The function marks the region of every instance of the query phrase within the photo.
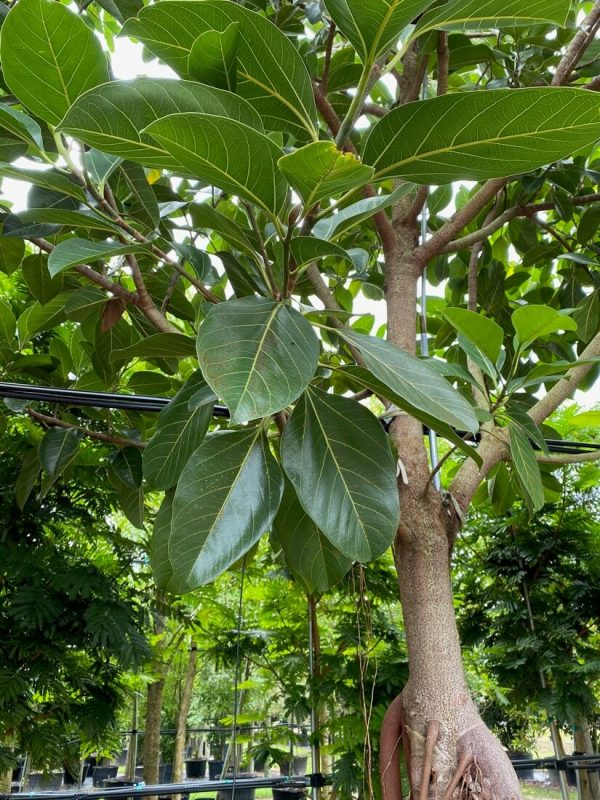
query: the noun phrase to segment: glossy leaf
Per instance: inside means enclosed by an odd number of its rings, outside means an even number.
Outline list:
[[[523,496],[531,515],[542,507],[544,503],[544,493],[539,466],[538,466],[533,448],[526,433],[516,424],[509,422],[509,446],[511,458],[516,472]]]
[[[300,580],[309,594],[321,594],[326,592],[343,578],[352,566],[352,560],[343,555],[320,531],[302,507],[291,484],[287,480],[280,507],[273,523],[272,536],[283,552],[286,565]]]
[[[399,508],[395,465],[386,435],[379,421],[364,407],[352,400],[310,388],[300,398],[285,427],[281,445],[282,465],[295,490],[302,505],[313,521],[336,548],[351,560],[367,561],[384,552],[392,543],[398,523]]]
[[[9,88],[22,103],[36,115],[56,126],[77,97],[87,90],[109,79],[106,57],[100,43],[83,19],[63,5],[52,0],[21,0],[12,9],[2,27],[0,54],[4,78]]]
[[[350,365],[342,368],[341,372],[350,378],[351,384],[360,389],[368,389],[419,419],[422,423],[433,430],[451,443],[480,466],[483,462],[472,442],[465,441],[451,426],[444,422],[436,415],[429,414],[421,409],[417,409],[405,398],[393,392],[381,381],[365,368],[360,366]]]
[[[31,145],[40,150],[44,148],[41,131],[39,124],[29,116],[22,112],[9,106],[0,105],[0,127],[8,131],[14,136],[29,145]]]
[[[309,236],[299,236],[292,239],[290,246],[290,253],[294,260],[298,269],[309,263],[328,257],[332,257],[349,262],[352,266],[352,260],[348,253],[340,246],[324,240]]]
[[[22,510],[31,494],[41,470],[41,465],[37,448],[31,448],[23,457],[20,470],[15,482],[15,496],[18,507]]]
[[[125,348],[114,351],[111,355],[111,360],[128,360],[135,357],[146,358],[165,358],[190,356],[195,354],[195,344],[193,339],[182,334],[174,333],[157,333],[150,336]]]
[[[279,505],[283,489],[283,477],[277,463],[269,450],[267,439],[258,427],[239,431],[219,432],[209,435],[195,452],[184,469],[177,486],[173,503],[173,515],[168,547],[169,558],[175,574],[172,582],[174,590],[181,593],[212,581],[244,555],[269,528]]]
[[[149,556],[155,583],[160,588],[168,590],[174,575],[173,568],[169,559],[168,550],[169,539],[171,533],[172,511],[175,488],[166,492],[155,519]]]
[[[62,174],[49,170],[35,170],[18,167],[7,164],[0,165],[0,177],[4,177],[26,182],[31,185],[35,185],[76,199],[83,203],[87,201],[86,195],[82,187]]]
[[[183,167],[184,174],[190,174],[224,190],[229,191],[262,208],[269,214],[278,214],[287,199],[287,184],[277,168],[277,161],[281,154],[280,148],[267,136],[235,120],[203,114],[176,114],[158,120],[147,127],[146,132]]]
[[[168,489],[176,484],[189,458],[202,441],[207,431],[212,417],[213,403],[200,404],[191,409],[189,405],[190,401],[206,384],[200,372],[196,372],[161,412],[158,417],[156,432],[146,445],[143,457],[143,469],[146,480],[157,489]]]
[[[340,335],[359,350],[364,358],[366,367],[381,381],[413,408],[414,412],[422,411],[460,430],[474,432],[478,430],[479,425],[472,406],[459,392],[434,369],[428,365],[427,360],[416,357],[385,340],[357,333],[349,329],[339,330]]]
[[[65,466],[76,453],[79,447],[80,435],[78,431],[56,427],[50,430],[45,434],[39,445],[39,455],[40,461],[43,467],[50,476],[58,475]]]
[[[183,113],[203,113],[226,117],[242,122],[260,131],[264,130],[259,115],[248,102],[228,92],[194,82],[139,77],[131,81],[116,81],[105,84],[85,94],[73,105],[62,122],[61,129],[66,133],[102,151],[155,168],[180,169],[181,165],[144,132],[148,125],[157,120],[172,114]]]
[[[120,232],[119,227],[108,220],[99,216],[93,212],[69,210],[55,207],[49,208],[36,208],[21,211],[12,217],[15,224],[10,226],[5,222],[4,231],[5,235],[29,237],[39,235],[28,231],[28,226],[39,224],[45,224],[56,225],[72,229],[80,228],[94,230],[107,231],[114,234]]]
[[[112,455],[110,462],[112,468],[122,482],[132,490],[136,490],[140,488],[142,484],[142,452],[137,447],[129,446],[118,450]]]
[[[0,347],[12,349],[14,339],[16,332],[16,317],[10,305],[5,301],[0,299]]]
[[[250,296],[213,306],[199,329],[197,346],[200,366],[207,381],[218,396],[222,398],[230,409],[232,423],[237,424],[277,413],[298,398],[313,376],[317,366],[319,354],[318,340],[310,324],[295,310],[288,305],[267,299]]]
[[[577,330],[577,323],[570,317],[566,316],[549,306],[529,304],[519,307],[512,313],[511,320],[516,333],[516,339],[520,347],[525,347],[540,337],[562,330]]]
[[[12,274],[20,265],[23,259],[25,252],[25,245],[23,241],[15,238],[0,236],[0,271],[8,275]]]
[[[296,48],[274,24],[260,15],[228,0],[205,0],[201,2],[172,0],[145,7],[137,19],[129,21],[124,28],[124,33],[142,41],[149,50],[170,66],[183,78],[189,77],[189,55],[199,34],[211,30],[223,31],[235,22],[239,23],[237,93],[250,102],[264,121],[267,128],[275,130],[288,130],[304,139],[307,132],[316,139],[316,111],[310,77]]]
[[[148,246],[134,243],[125,245],[115,242],[85,240],[80,238],[74,237],[59,242],[50,253],[48,260],[48,270],[53,277],[64,270],[74,266],[111,258],[129,253],[148,252]]]
[[[446,320],[458,331],[468,338],[474,344],[495,364],[499,356],[504,338],[504,331],[497,323],[481,314],[466,309],[456,308],[445,308],[442,313]]]
[[[529,26],[545,23],[565,27],[571,6],[570,0],[500,0],[452,0],[452,1],[428,11],[422,16],[416,27],[414,35],[418,36],[427,32],[435,30],[455,31],[464,29],[475,32],[506,27]]]
[[[239,22],[233,22],[223,31],[209,30],[199,35],[193,44],[189,54],[188,63],[188,72],[193,79],[209,85],[235,92],[237,83],[237,53],[239,34]]]
[[[593,93],[571,88],[531,88],[533,89],[499,90],[453,94],[408,104],[392,110],[374,126],[366,142],[363,161],[376,169],[375,180],[396,177],[424,184],[443,184],[462,179],[480,180],[527,172],[553,162],[595,142],[598,136],[599,100]]]
[[[22,275],[30,291],[42,306],[46,304],[62,291],[64,282],[62,277],[52,278],[48,270],[47,257],[41,254],[31,254],[25,258],[21,266]]]
[[[140,164],[126,161],[120,165],[120,170],[126,184],[132,193],[126,200],[127,214],[148,230],[155,230],[160,222],[160,212],[157,200],[153,190],[148,182],[144,168]]]
[[[373,64],[378,56],[386,52],[396,44],[403,29],[432,4],[433,0],[325,0],[325,5],[334,22],[353,45],[363,62]]]
[[[374,172],[373,168],[365,166],[353,154],[340,152],[333,142],[320,141],[308,144],[280,158],[279,167],[291,185],[302,198],[307,209],[311,208],[322,201],[355,188],[363,186],[370,181]]]
[[[398,187],[390,194],[366,198],[356,202],[318,221],[314,226],[312,231],[315,236],[324,239],[331,239],[341,235],[353,227],[370,218],[375,214],[389,207],[397,200],[411,192],[414,188],[414,184],[406,183]]]

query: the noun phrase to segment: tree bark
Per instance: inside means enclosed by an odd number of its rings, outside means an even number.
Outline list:
[[[173,759],[173,782],[180,782],[183,778],[185,747],[187,728],[187,718],[189,713],[193,692],[194,683],[196,672],[197,650],[196,644],[192,641],[191,643],[185,677],[179,706],[176,729]]]
[[[149,684],[147,688],[147,694],[145,724],[145,732],[143,746],[144,774],[144,783],[149,784],[157,784],[159,777],[160,751],[160,730],[162,701],[165,682],[164,673],[159,679]]]
[[[600,774],[594,771],[578,770],[581,793],[581,800],[600,800]],[[581,717],[576,720],[574,732],[574,738],[575,750],[587,754],[594,754],[594,749],[590,733],[589,721],[585,717]]]

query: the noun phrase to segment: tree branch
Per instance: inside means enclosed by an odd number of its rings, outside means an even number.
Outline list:
[[[588,47],[592,43],[597,29],[600,24],[600,0],[597,0],[592,9],[585,19],[577,32],[571,41],[558,65],[552,81],[552,86],[559,86],[567,83],[571,73]]]
[[[596,450],[585,453],[573,454],[550,454],[546,455],[536,453],[536,459],[539,463],[565,465],[600,460],[600,450]]]
[[[36,411],[32,409],[27,409],[27,413],[34,419],[51,427],[59,427],[67,429],[77,430],[89,438],[107,443],[114,444],[121,447],[132,446],[143,450],[146,444],[136,440],[113,436],[105,433],[93,431],[87,428]]]
[[[438,34],[437,53],[437,97],[447,93],[448,86],[449,64],[448,33],[440,31]]]
[[[170,323],[155,304],[147,289],[135,255],[131,254],[127,254],[125,258],[131,270],[133,279],[137,289],[139,301],[138,306],[147,318],[154,326],[158,330],[162,332],[175,333],[181,332],[178,328]]]

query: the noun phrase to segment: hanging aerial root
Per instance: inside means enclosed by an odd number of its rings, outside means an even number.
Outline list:
[[[440,723],[436,720],[431,720],[428,725],[425,746],[425,755],[421,783],[419,793],[419,800],[427,800],[432,773],[433,757],[435,747],[440,735]]]
[[[382,795],[383,800],[403,800],[400,770],[400,745],[402,741],[404,729],[404,718],[402,694],[401,692],[392,702],[388,708],[383,721],[380,736],[380,772]]]
[[[447,787],[442,800],[450,800],[459,783],[464,777],[473,759],[470,750],[466,750],[462,755],[460,759],[456,770],[450,782]]]

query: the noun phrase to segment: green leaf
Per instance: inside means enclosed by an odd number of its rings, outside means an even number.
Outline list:
[[[147,444],[143,458],[144,477],[154,487],[160,489],[168,489],[176,484],[189,458],[202,441],[208,429],[213,414],[213,403],[202,404],[190,409],[189,402],[206,384],[199,370],[188,380],[182,388],[161,412],[158,418],[156,432]]]
[[[158,119],[177,113],[203,113],[230,118],[244,123],[260,131],[263,127],[260,117],[248,102],[228,92],[189,81],[180,81],[169,79],[153,79],[141,77],[130,81],[116,81],[105,84],[83,95],[71,108],[62,122],[61,129],[66,133],[102,151],[158,169],[179,169],[181,165],[144,132],[147,126]]]
[[[352,383],[358,385],[361,389],[366,388],[370,390],[411,414],[438,434],[449,441],[470,458],[472,458],[479,467],[483,464],[482,460],[473,444],[467,442],[459,436],[451,426],[440,420],[438,416],[428,414],[421,409],[417,409],[404,398],[394,393],[382,382],[366,369],[360,366],[350,365],[344,367],[339,371],[345,376],[349,376]]]
[[[584,343],[588,343],[598,331],[598,325],[600,318],[600,296],[598,290],[596,290],[579,302],[573,313],[573,319],[576,323],[578,336]]]
[[[31,305],[27,307],[18,320],[18,326],[19,341],[22,348],[32,336],[42,331],[51,329],[65,320],[65,305],[70,297],[70,292],[64,292],[57,295],[43,305],[37,301]]]
[[[69,10],[65,5],[48,0],[21,0],[11,10],[2,27],[0,54],[4,78],[9,88],[22,103],[35,114],[53,125],[57,125],[77,97],[87,90],[108,80],[107,61],[100,42],[81,17]]]
[[[594,410],[583,412],[570,418],[569,424],[579,428],[589,428],[598,429],[600,426],[600,411]]]
[[[442,311],[442,314],[452,326],[466,337],[475,345],[495,364],[499,356],[504,338],[504,331],[497,323],[481,314],[461,308],[447,308]]]
[[[414,188],[414,184],[406,183],[399,186],[390,194],[366,198],[350,205],[320,220],[314,225],[312,233],[319,238],[326,239],[331,239],[341,235],[372,216],[390,206],[402,197],[410,193]]]
[[[175,114],[156,121],[146,128],[146,132],[165,150],[182,165],[182,171],[233,193],[275,215],[280,211],[287,199],[287,183],[277,168],[277,161],[283,151],[267,136],[235,120],[204,114]]]
[[[464,431],[476,432],[479,426],[475,413],[469,402],[424,359],[419,358],[405,351],[385,340],[357,333],[349,329],[339,329],[339,335],[358,349],[363,356],[367,368],[407,404],[411,406],[415,413],[421,411],[451,426]]]
[[[16,317],[10,305],[5,301],[0,299],[0,347],[11,349],[14,343],[14,339],[16,332]]]
[[[433,0],[325,0],[325,5],[334,22],[351,43],[364,63],[373,64],[379,55],[383,54],[395,46],[403,29],[432,4]]]
[[[352,566],[352,560],[343,555],[320,531],[302,507],[291,484],[286,480],[281,505],[273,523],[272,536],[283,552],[286,565],[300,580],[309,594],[321,594],[326,592],[343,578]]]
[[[175,574],[172,584],[175,591],[182,593],[212,581],[250,550],[270,526],[279,505],[283,489],[283,477],[262,430],[253,428],[240,431],[218,432],[207,436],[188,462],[180,477],[173,502],[173,515],[168,547],[169,558]]]
[[[156,195],[148,182],[144,168],[138,164],[127,161],[121,164],[120,169],[127,185],[131,191],[131,196],[126,199],[128,216],[142,223],[147,229],[152,230],[156,229],[160,222],[160,213]]]
[[[531,515],[544,506],[544,493],[539,466],[538,466],[533,448],[526,433],[518,426],[509,420],[509,447],[512,460],[524,499]]]
[[[9,106],[0,105],[0,126],[6,130],[10,131],[12,135],[18,138],[28,145],[32,145],[39,150],[44,150],[44,146],[40,127],[38,123],[27,115],[20,111]]]
[[[527,0],[467,0],[453,0],[443,5],[431,9],[420,18],[414,33],[415,37],[433,30],[443,30],[447,31],[466,30],[474,32],[509,27],[537,25],[547,23],[564,27],[567,22],[571,6],[570,0],[550,0],[544,3]]]
[[[363,186],[370,181],[374,173],[373,168],[365,166],[353,154],[340,152],[333,142],[320,141],[308,144],[280,158],[278,165],[290,184],[302,198],[306,209],[311,209],[314,205],[339,194]]]
[[[70,229],[81,228],[105,231],[113,233],[120,233],[121,229],[116,225],[92,212],[71,210],[53,207],[55,208],[31,208],[20,212],[13,217],[16,222],[21,224],[22,228],[32,224],[48,223],[63,226]],[[17,227],[8,231],[5,222],[4,235],[18,236],[22,235],[26,237],[34,235],[26,231],[22,234]]]
[[[50,476],[54,476],[59,475],[62,469],[71,459],[78,450],[80,441],[80,435],[78,431],[71,429],[67,429],[56,427],[48,431],[40,442],[38,451],[41,464]]]
[[[444,184],[461,179],[481,180],[527,172],[553,162],[595,142],[598,136],[598,98],[582,89],[563,88],[504,89],[448,95],[405,105],[392,110],[373,127],[366,142],[363,161],[376,169],[375,180],[397,177],[423,184]]]
[[[309,236],[299,236],[292,239],[290,246],[290,253],[296,264],[296,268],[298,269],[312,262],[323,258],[332,257],[346,261],[353,265],[352,259],[346,251],[341,247],[331,242],[313,237]]]
[[[393,541],[399,518],[399,507],[395,465],[386,435],[380,422],[363,406],[352,400],[310,388],[300,398],[285,427],[281,445],[282,465],[295,490],[302,505],[313,521],[336,548],[352,560],[368,561],[383,553]]]
[[[27,169],[6,164],[7,165],[0,165],[0,177],[5,177],[21,181],[75,198],[83,203],[87,201],[86,195],[82,187],[71,180],[66,176],[50,170],[35,170]]]
[[[122,483],[133,490],[138,490],[142,484],[142,454],[139,448],[128,446],[116,451],[111,457],[110,461],[111,467]]]
[[[516,340],[520,348],[524,348],[540,337],[562,330],[577,330],[577,324],[573,319],[560,313],[550,306],[529,304],[519,307],[512,313],[511,320],[516,333]]]
[[[15,482],[15,493],[17,505],[22,511],[33,489],[41,470],[41,466],[37,448],[35,447],[27,451],[22,460],[21,467]]]
[[[198,36],[205,31],[223,31],[235,22],[239,22],[237,93],[250,102],[264,121],[266,128],[273,130],[287,130],[305,140],[307,130],[312,138],[316,139],[317,116],[310,77],[298,51],[289,39],[271,22],[257,13],[227,0],[211,0],[178,2],[174,0],[146,6],[137,20],[131,20],[124,26],[123,33],[143,42],[149,50],[170,66],[182,77],[188,77],[189,55]]]
[[[250,238],[250,232],[243,229],[235,222],[216,210],[208,203],[202,203],[191,208],[191,215],[196,229],[203,228],[210,232],[216,232],[227,242],[240,250],[248,256],[253,257],[257,249]]]
[[[41,254],[33,254],[26,257],[23,262],[21,268],[23,277],[27,285],[31,292],[41,305],[45,305],[63,290],[63,280],[62,276],[55,278],[51,277],[48,270],[47,257]]]
[[[103,260],[130,253],[137,253],[148,252],[148,245],[131,243],[127,245],[123,245],[117,242],[97,241],[87,240],[75,237],[61,241],[54,248],[48,257],[48,268],[50,275],[54,276],[68,268],[78,265]]]
[[[0,236],[0,271],[8,275],[12,274],[20,265],[23,259],[25,252],[25,245],[23,240],[8,237]]]
[[[214,305],[199,328],[197,344],[199,363],[206,380],[218,396],[222,398],[230,409],[232,423],[237,424],[274,414],[292,403],[304,390],[316,370],[319,354],[319,342],[311,326],[297,311],[286,304],[250,296]]]
[[[144,531],[144,494],[143,487],[133,488],[123,481],[111,462],[109,462],[109,467],[108,474],[110,482],[116,491],[118,495],[121,508],[125,516],[133,526]]]
[[[174,571],[168,556],[168,547],[171,529],[173,502],[175,492],[174,488],[167,491],[156,515],[149,555],[155,583],[160,588],[168,590],[174,575]]]
[[[125,348],[113,351],[111,355],[111,360],[122,360],[127,361],[137,357],[145,359],[152,358],[162,358],[185,357],[195,355],[195,343],[193,339],[182,334],[174,333],[158,333],[149,336]]]
[[[237,55],[239,27],[239,22],[233,22],[223,31],[209,30],[199,35],[192,45],[188,60],[188,72],[193,79],[209,85],[235,92],[237,83]]]

